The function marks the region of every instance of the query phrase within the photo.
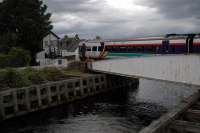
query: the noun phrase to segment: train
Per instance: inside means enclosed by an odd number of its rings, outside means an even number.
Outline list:
[[[114,39],[98,40],[94,40],[82,42],[79,45],[79,51],[81,59],[84,55],[86,57],[84,58],[102,59],[106,57],[108,55],[115,53],[120,53],[141,54],[175,54],[196,53],[200,53],[200,34],[167,34],[167,35],[159,37],[152,37],[138,38]]]
[[[90,41],[84,41],[79,43],[79,54],[81,59],[87,58],[98,59],[102,59],[106,57],[108,53],[106,46],[104,45],[104,41],[94,40]]]

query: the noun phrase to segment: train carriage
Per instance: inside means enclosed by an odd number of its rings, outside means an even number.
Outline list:
[[[183,34],[175,35],[171,34],[173,35],[167,35],[163,37],[153,37],[141,38],[121,39],[113,39],[101,41],[88,41],[83,43],[82,41],[80,44],[80,50],[84,43],[86,45],[86,49],[85,56],[88,58],[95,58],[100,59],[105,58],[108,53],[110,55],[114,53],[119,53],[142,54],[174,54],[195,53],[200,53],[200,35],[187,34]]]
[[[187,51],[186,47],[187,37],[183,36],[183,37],[178,36],[180,37],[168,37],[170,38],[162,37],[144,38],[130,39],[126,40],[110,41],[106,43],[106,46],[109,52],[126,52],[135,53],[154,54],[178,54],[183,53]]]
[[[186,48],[186,40],[187,38],[183,36],[184,37],[177,37],[167,38],[168,42],[169,40],[169,45],[168,52],[166,53],[171,54],[178,54],[185,53],[187,51]]]
[[[115,40],[111,40],[107,42],[105,42],[106,47],[109,52],[119,52],[142,53],[149,53],[156,54],[154,53],[159,52],[159,50],[162,44],[163,38],[157,37],[158,38],[153,37],[155,38],[143,38],[131,39]]]

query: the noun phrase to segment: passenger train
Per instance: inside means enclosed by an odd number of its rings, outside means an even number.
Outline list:
[[[90,41],[82,42],[79,44],[80,54],[81,52],[84,44],[86,48],[85,52],[85,56],[88,58],[100,59],[104,58],[109,54],[116,53],[120,53],[141,54],[174,54],[195,53],[200,53],[200,35],[190,34],[170,34],[163,37],[152,37],[140,38],[120,39],[112,39],[100,41]]]
[[[108,52],[105,46],[103,41],[83,41],[85,42],[81,42],[79,45],[79,54],[81,58],[89,58],[98,59],[102,59],[106,57],[108,53]],[[84,48],[85,50],[83,50]],[[84,53],[82,52],[84,51]],[[84,56],[86,57],[83,57]]]

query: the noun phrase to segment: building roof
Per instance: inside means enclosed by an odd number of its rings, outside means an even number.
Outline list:
[[[49,33],[56,37],[58,39],[60,39],[60,37],[53,32],[51,30]]]

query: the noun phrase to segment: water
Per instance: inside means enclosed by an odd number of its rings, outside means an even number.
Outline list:
[[[179,103],[183,98],[187,97],[192,94],[195,90],[190,89],[195,87],[193,87],[169,83],[141,79],[140,84],[138,88],[132,88],[126,91],[114,92],[103,94],[84,100],[78,101],[74,103],[69,105],[65,105],[55,108],[35,113],[28,115],[15,119],[0,124],[1,133],[136,133],[144,127],[149,123],[149,119],[155,119],[149,116],[156,116],[156,114],[159,114],[159,110],[165,109],[162,106],[169,110]],[[152,110],[144,110],[144,108],[140,108],[141,106],[150,108]],[[145,116],[140,114],[145,112]]]

